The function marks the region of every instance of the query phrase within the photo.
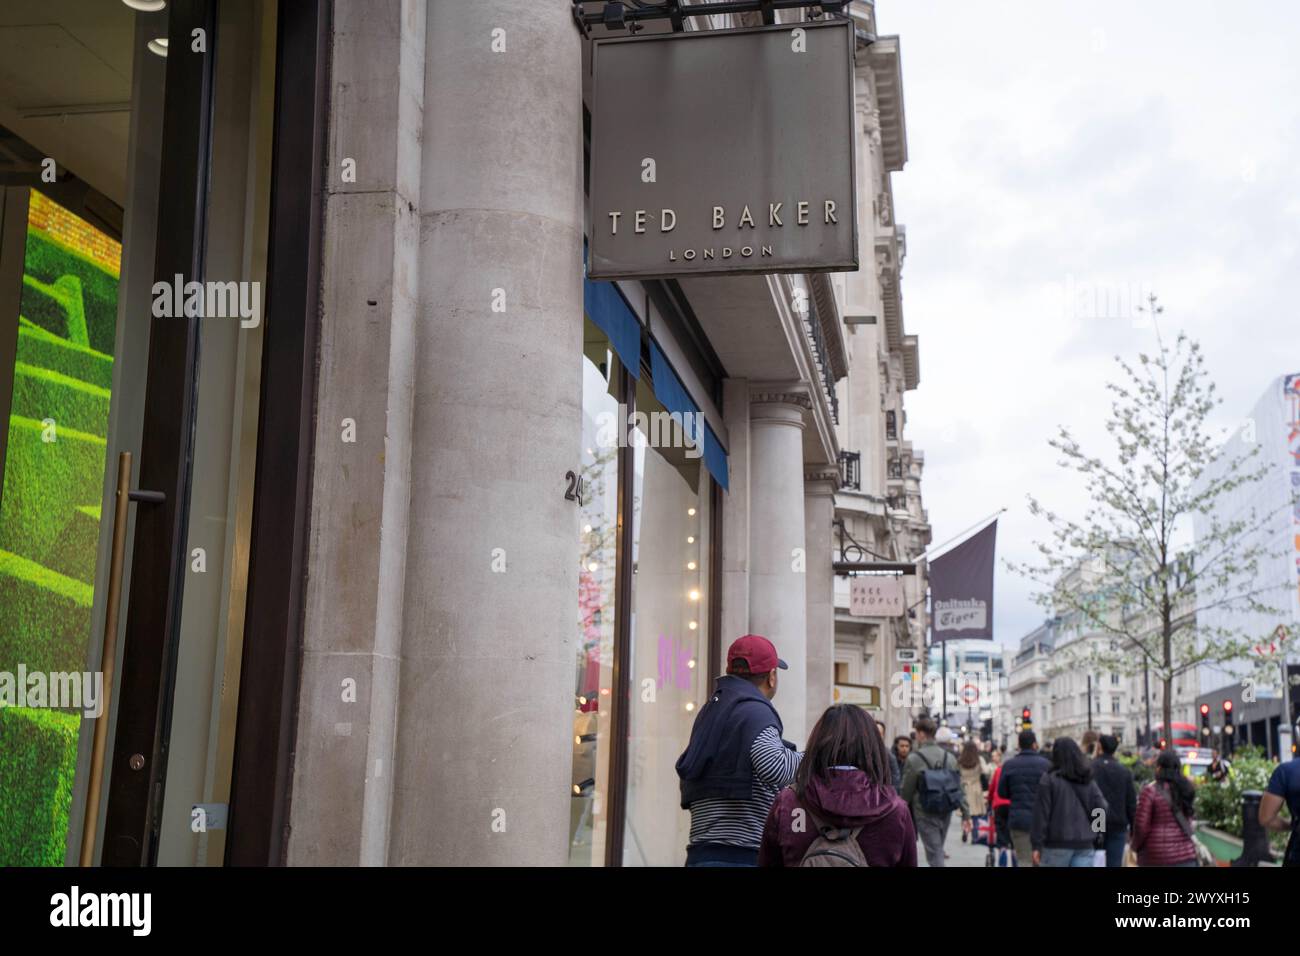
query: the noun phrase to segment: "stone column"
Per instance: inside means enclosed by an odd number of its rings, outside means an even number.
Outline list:
[[[782,718],[786,738],[802,747],[806,741],[807,683],[806,566],[817,558],[805,554],[803,442],[804,411],[812,406],[807,395],[795,391],[751,391],[750,423],[750,631],[770,638],[790,669],[781,672],[775,704]]]
[[[423,6],[400,0],[375,0],[366,4],[336,3],[333,16],[329,154],[322,254],[321,325],[303,651],[288,854],[289,865],[336,866],[385,865],[388,856],[407,539],[415,335],[419,314],[419,175],[425,27]]]
[[[805,538],[808,558],[806,576],[807,626],[807,728],[809,732],[832,701],[834,670],[835,621],[832,522],[834,518],[834,494],[839,482],[838,469],[829,466],[805,473]]]
[[[427,5],[420,241],[421,312],[416,331],[416,377],[404,626],[390,864],[563,865],[568,851],[578,608],[579,510],[565,495],[565,471],[579,468],[581,408],[583,170],[581,42],[568,3],[519,4],[514,0],[443,1]]]
[[[725,673],[725,654],[732,641],[750,632],[749,570],[750,566],[750,427],[749,382],[744,379],[728,379],[723,382],[723,413],[729,439],[729,489],[722,497],[723,512],[721,626],[719,673]]]

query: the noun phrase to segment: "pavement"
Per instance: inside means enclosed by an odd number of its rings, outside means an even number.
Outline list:
[[[988,851],[987,847],[977,844],[963,843],[961,839],[962,833],[960,815],[955,813],[951,821],[945,845],[945,849],[949,856],[945,863],[945,867],[985,867]],[[917,840],[918,865],[922,867],[928,866],[923,845]]]

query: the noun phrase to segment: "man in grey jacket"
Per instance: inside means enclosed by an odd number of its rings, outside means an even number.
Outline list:
[[[956,776],[958,772],[956,758],[935,741],[937,722],[931,718],[923,717],[915,721],[916,743],[904,766],[900,796],[911,808],[916,831],[924,848],[928,865],[932,867],[943,867],[945,859],[944,845],[952,813],[934,814],[926,812],[921,806],[920,777],[926,770],[949,770]],[[971,815],[964,793],[958,785],[956,791],[960,798],[963,832],[969,834],[972,826]]]

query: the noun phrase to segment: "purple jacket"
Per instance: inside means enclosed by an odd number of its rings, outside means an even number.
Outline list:
[[[809,810],[827,824],[836,827],[862,827],[858,840],[870,867],[913,867],[917,865],[916,836],[909,808],[891,788],[872,783],[863,771],[855,768],[849,770],[831,769],[829,779],[813,777],[802,800],[790,786],[778,794],[768,815],[759,852],[759,866],[780,867],[797,867],[816,836],[816,828],[808,814],[795,814],[797,808]],[[803,832],[794,832],[795,819],[803,820]]]

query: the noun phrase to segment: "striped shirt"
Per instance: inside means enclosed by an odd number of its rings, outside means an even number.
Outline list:
[[[788,748],[783,743],[775,726],[769,726],[757,735],[750,749],[750,756],[754,779],[752,795],[749,799],[730,799],[714,798],[698,800],[690,806],[691,824],[689,845],[711,843],[756,848],[760,845],[766,818],[779,791],[792,782],[803,755]]]

